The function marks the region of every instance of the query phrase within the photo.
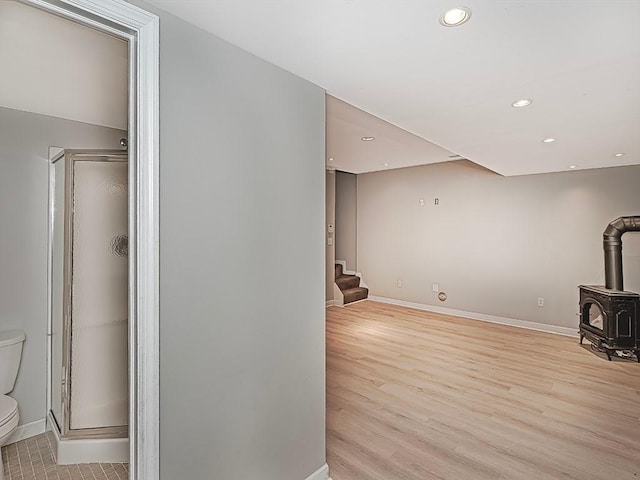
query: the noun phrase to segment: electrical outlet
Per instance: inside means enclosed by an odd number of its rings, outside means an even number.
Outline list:
[[[539,297],[537,301],[538,308],[539,307],[543,307],[544,305],[544,299],[543,297]]]
[[[421,206],[425,206],[425,202],[424,198],[420,198],[419,201],[419,205]]]
[[[437,205],[439,205],[439,198],[435,198],[434,200],[434,204]]]
[[[439,284],[435,283],[433,283],[432,286],[432,291],[436,293],[440,291]]]
[[[397,286],[398,288],[402,288],[402,280],[398,279],[397,282]]]

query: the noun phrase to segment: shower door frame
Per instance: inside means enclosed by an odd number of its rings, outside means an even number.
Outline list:
[[[54,418],[63,438],[126,438],[128,433],[128,425],[75,429],[71,429],[71,374],[72,364],[71,360],[72,340],[72,297],[74,213],[74,165],[76,161],[119,162],[128,162],[128,153],[123,150],[71,149],[65,149],[53,157],[50,162],[50,180],[49,189],[53,195],[55,186],[53,170],[56,162],[65,159],[64,186],[64,218],[62,219],[64,226],[63,268],[64,272],[63,306],[62,360],[64,371],[64,379],[57,379],[52,377],[51,381],[62,381],[61,418]],[[49,253],[53,258],[53,250]]]
[[[160,475],[159,420],[159,175],[159,20],[158,16],[123,0],[18,0],[24,3],[128,41],[128,58],[129,230],[129,440],[130,447],[129,480],[158,480]],[[51,302],[49,298],[49,319],[48,358],[51,359]],[[47,409],[51,409],[50,378],[48,385]],[[49,249],[49,271],[51,274],[51,232],[50,228]],[[51,295],[51,275],[49,275],[49,295]]]

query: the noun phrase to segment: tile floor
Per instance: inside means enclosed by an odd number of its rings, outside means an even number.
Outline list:
[[[128,464],[101,464],[97,463],[59,466],[55,463],[52,434],[49,432],[6,446],[2,448],[2,456],[5,472],[5,480],[129,480]]]

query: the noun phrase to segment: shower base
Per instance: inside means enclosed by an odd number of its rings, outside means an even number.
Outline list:
[[[56,422],[50,412],[48,418],[48,427],[52,430],[55,440],[54,446],[57,465],[65,465],[85,463],[129,463],[129,438],[107,439],[100,438],[90,439],[70,439],[62,438]]]

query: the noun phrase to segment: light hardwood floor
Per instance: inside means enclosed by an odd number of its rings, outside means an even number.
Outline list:
[[[640,480],[640,365],[633,361],[609,361],[578,345],[577,339],[366,301],[342,308],[327,308],[327,454],[332,480],[406,480],[411,479],[482,480],[486,479],[535,480],[579,479],[584,480]]]

